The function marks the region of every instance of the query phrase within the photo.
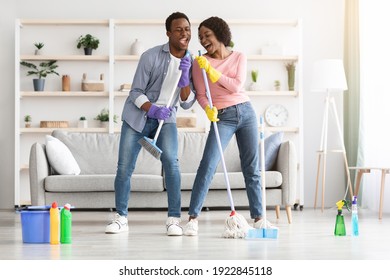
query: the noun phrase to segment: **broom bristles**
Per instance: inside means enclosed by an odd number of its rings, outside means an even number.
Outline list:
[[[149,153],[157,159],[160,159],[161,153],[162,155],[162,150],[157,147],[154,140],[146,137],[142,137],[138,142],[141,146],[145,148]]]
[[[231,215],[226,219],[225,224],[225,230],[223,234],[221,235],[225,238],[245,238],[250,229],[254,229],[247,222],[245,218],[242,215],[238,214],[234,211],[232,211]]]

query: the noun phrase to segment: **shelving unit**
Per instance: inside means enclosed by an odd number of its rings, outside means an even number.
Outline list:
[[[118,91],[121,83],[131,83],[140,55],[130,55],[130,45],[138,37],[145,45],[145,49],[166,42],[164,20],[144,19],[137,20],[119,19],[83,20],[17,19],[15,25],[15,205],[29,204],[28,160],[31,144],[37,141],[44,142],[44,136],[58,128],[39,128],[39,120],[69,120],[70,126],[67,131],[113,133],[120,133],[120,126],[112,122],[114,114],[119,116],[129,92]],[[270,69],[277,65],[273,71],[284,78],[284,62],[294,61],[297,63],[296,80],[297,87],[295,91],[282,90],[276,91],[266,84],[270,77],[264,77],[264,90],[247,92],[256,108],[258,114],[263,114],[266,105],[277,102],[292,108],[292,118],[285,127],[265,127],[268,132],[282,131],[297,144],[299,158],[299,182],[300,188],[299,203],[303,205],[303,158],[302,85],[301,65],[302,59],[301,34],[302,24],[300,20],[251,20],[233,19],[228,20],[237,49],[247,54],[248,62],[248,74],[253,65],[264,65],[262,69]],[[36,62],[51,60],[57,60],[60,75],[70,74],[71,78],[71,92],[61,92],[61,79],[56,76],[47,78],[44,92],[32,92],[32,76],[26,76],[20,65],[21,60]],[[286,37],[282,44],[293,41],[294,50],[287,51],[288,54],[259,54],[258,47],[262,44],[253,38],[243,37],[254,31],[270,36],[255,36],[272,42],[276,36]],[[101,39],[99,47],[91,56],[86,56],[76,48],[76,41],[79,36],[89,33]],[[88,73],[88,79],[93,79],[103,73],[105,78],[105,90],[101,92],[89,92],[81,91],[81,83],[82,73]],[[198,126],[194,128],[179,128],[180,131],[205,132],[208,128],[207,121],[200,107],[194,106],[198,117]],[[104,107],[110,110],[110,122],[108,128],[99,127],[98,122],[92,120]],[[196,38],[197,30],[200,20],[191,20],[193,34],[189,49],[195,54],[201,47]],[[89,128],[78,128],[76,123],[80,115],[86,115],[89,122]],[[33,55],[34,42],[44,42],[43,55]],[[33,127],[24,129],[23,118],[24,114],[31,114],[33,118]],[[285,29],[289,31],[294,30],[294,35],[278,32]],[[276,29],[278,35],[273,35]],[[60,32],[62,36],[55,36]]]

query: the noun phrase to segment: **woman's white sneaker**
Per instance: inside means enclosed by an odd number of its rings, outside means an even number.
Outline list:
[[[106,227],[105,233],[111,233],[115,234],[116,233],[127,232],[128,230],[128,222],[127,217],[121,216],[117,213],[116,213],[114,218]]]
[[[166,221],[166,225],[167,235],[170,236],[179,236],[183,235],[183,230],[181,226],[180,225],[181,219],[176,217],[168,217]]]
[[[198,235],[198,221],[196,219],[192,219],[185,225],[184,230],[184,235],[189,236],[194,236]]]

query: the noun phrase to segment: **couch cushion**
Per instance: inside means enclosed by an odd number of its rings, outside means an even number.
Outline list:
[[[80,175],[80,168],[77,162],[68,147],[58,139],[53,137],[49,135],[46,135],[46,150],[47,156],[51,166],[55,172],[61,175]]]
[[[51,134],[60,140],[69,148],[79,165],[81,170],[81,174],[116,174],[119,146],[120,134],[98,133],[83,133],[69,132],[61,130],[56,130]],[[162,175],[162,171],[161,162],[149,154],[145,149],[141,149],[134,172],[134,174],[157,175]]]
[[[272,134],[264,140],[265,144],[264,148],[265,168],[266,171],[272,170],[275,165],[279,150],[280,146],[282,142],[283,134],[283,132],[279,132]],[[261,153],[261,144],[260,143],[259,153]],[[261,168],[261,154],[260,155],[260,170]]]
[[[81,175],[77,176],[65,175],[55,175],[46,177],[44,185],[47,192],[97,192],[114,191],[114,185],[115,175]],[[144,175],[134,174],[131,179],[132,187],[131,191],[150,192],[160,192],[164,190],[163,185],[163,180],[162,176],[156,175]]]

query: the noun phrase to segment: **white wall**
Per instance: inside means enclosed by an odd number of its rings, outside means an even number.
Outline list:
[[[251,19],[264,18],[277,19],[302,18],[304,27],[303,34],[303,52],[304,126],[305,156],[304,169],[305,192],[304,203],[305,207],[313,206],[316,169],[316,151],[319,145],[321,129],[323,101],[322,96],[310,94],[310,81],[312,64],[315,60],[325,58],[342,58],[343,52],[343,9],[344,1],[334,0],[247,0],[239,1],[233,0],[209,1],[199,0],[194,4],[198,7],[190,7],[187,1],[169,0],[165,1],[155,0],[145,0],[141,3],[125,0],[106,1],[100,0],[88,0],[80,1],[72,0],[62,3],[57,1],[43,0],[30,1],[26,0],[7,1],[1,0],[0,23],[0,31],[2,35],[2,49],[0,53],[1,71],[0,80],[3,90],[0,96],[2,108],[0,112],[3,123],[0,138],[2,161],[0,172],[0,209],[8,209],[13,207],[14,141],[13,133],[14,102],[14,23],[16,18],[56,18],[60,19],[73,18],[78,19],[89,18],[93,19],[104,18],[133,18],[164,19],[174,11],[181,11],[187,14],[191,19],[203,19],[214,15],[227,19],[247,18]],[[329,164],[327,180],[328,191],[325,202],[327,206],[333,206],[334,202],[341,198],[344,192],[343,173],[343,166],[340,158],[329,156]],[[342,108],[341,100],[338,100],[338,108]],[[197,34],[193,34],[193,40],[197,40]],[[248,34],[249,37],[256,34]]]

